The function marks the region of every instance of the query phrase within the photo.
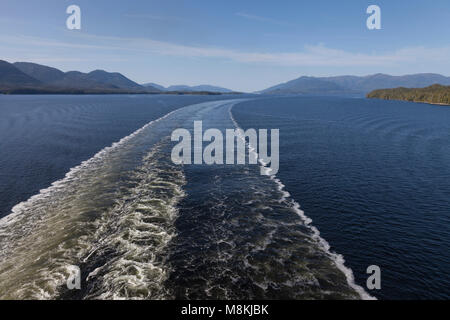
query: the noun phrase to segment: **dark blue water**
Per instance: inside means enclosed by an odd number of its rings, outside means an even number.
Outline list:
[[[280,128],[280,169],[278,176],[289,191],[335,251],[344,255],[347,265],[353,269],[358,284],[364,285],[367,279],[366,268],[371,265],[378,265],[382,272],[382,290],[369,292],[379,298],[392,299],[450,299],[450,277],[449,273],[450,255],[448,248],[450,241],[450,107],[389,101],[335,98],[298,98],[275,98],[244,103],[232,108],[235,118],[243,128]]]
[[[132,96],[111,95],[95,96],[0,96],[0,217],[6,215],[14,205],[27,199],[55,181],[60,179],[73,167],[90,158],[99,151],[135,131],[150,121],[158,118],[180,107],[219,98],[207,96],[144,96],[140,95]]]
[[[290,97],[108,96],[0,96],[0,213],[5,216],[0,221],[0,299],[105,299],[128,298],[153,299],[344,299],[365,298],[366,268],[370,265],[381,266],[382,290],[368,292],[381,299],[444,299],[450,297],[450,276],[446,273],[450,258],[447,246],[450,240],[450,108],[411,103],[356,99],[309,97]],[[204,128],[233,129],[237,125],[244,128],[280,128],[280,170],[276,176],[261,175],[259,165],[175,165],[171,160],[171,132],[177,128],[191,129],[195,120],[202,120]],[[65,283],[72,264],[82,269],[82,291],[67,291]],[[313,219],[312,226],[298,207],[299,203],[305,215]]]

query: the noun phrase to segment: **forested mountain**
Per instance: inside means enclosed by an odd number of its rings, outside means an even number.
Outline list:
[[[162,91],[171,92],[203,92],[226,93],[232,93],[233,91],[229,89],[221,87],[209,85],[187,86],[189,85],[173,85],[166,88],[166,87],[159,85],[155,83],[147,83],[141,85],[145,87],[151,86],[156,88]]]
[[[15,67],[11,64],[5,61],[0,60],[0,87],[11,87],[19,85],[39,85],[41,82],[36,79],[31,77]]]
[[[151,86],[144,87],[129,79],[119,73],[112,73],[101,70],[96,70],[89,73],[85,73],[77,71],[64,72],[55,68],[33,63],[25,62],[17,62],[13,64],[0,60],[0,92],[7,93],[157,93],[161,91]]]
[[[311,94],[334,95],[359,95],[363,96],[373,90],[384,88],[393,88],[400,87],[413,88],[424,87],[439,83],[443,85],[450,85],[450,77],[446,77],[438,74],[425,73],[423,74],[417,74],[401,76],[394,76],[383,74],[376,74],[362,77],[358,76],[313,77],[301,77],[297,79],[271,87],[260,92],[266,94]]]
[[[385,89],[375,90],[371,92],[366,96],[369,98],[376,98],[390,100],[401,100],[415,102],[422,102],[434,104],[443,104],[450,105],[450,86],[444,86],[437,84],[424,88],[405,88],[403,87],[391,89]]]

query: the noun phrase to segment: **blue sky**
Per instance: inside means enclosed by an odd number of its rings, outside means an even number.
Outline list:
[[[212,84],[242,91],[258,90],[305,75],[320,76],[352,74],[363,75],[381,72],[397,75],[424,72],[434,72],[450,76],[450,0],[371,1],[357,0],[274,1],[262,0],[220,1],[216,0],[176,1],[131,0],[127,1],[83,0],[42,0],[38,1],[2,0],[0,15],[0,58],[10,62],[28,61],[50,65],[66,71],[72,70],[89,71],[101,69],[120,72],[138,82],[155,82],[163,85],[180,84]],[[366,26],[366,8],[372,4],[380,5],[382,16],[382,30],[368,30]],[[66,26],[66,8],[73,4],[80,6],[82,13],[82,30],[68,30]]]

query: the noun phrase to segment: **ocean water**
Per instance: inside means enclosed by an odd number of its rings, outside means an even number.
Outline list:
[[[380,299],[450,299],[450,252],[448,248],[450,241],[450,107],[392,101],[336,98],[301,98],[297,97],[250,101],[235,107],[233,111],[236,120],[245,128],[280,128],[280,168],[278,176],[291,194],[331,246],[331,250],[343,255],[347,266],[353,270],[357,283],[364,285],[368,276],[366,270],[369,265],[378,265],[381,269],[381,289],[369,292]]]
[[[0,298],[75,299],[269,299],[449,298],[449,276],[445,273],[449,260],[447,245],[449,241],[450,109],[408,103],[335,98],[225,96],[213,97],[157,96],[14,96],[0,98],[0,212],[3,217],[0,221]],[[175,128],[192,129],[194,120],[203,120],[203,128],[280,128],[280,171],[275,175],[260,175],[261,165],[174,165],[170,157],[174,143],[169,139]],[[365,291],[366,268],[374,263],[382,269],[382,290]],[[80,267],[82,274],[82,290],[67,290],[66,281],[72,265]]]
[[[13,206],[27,199],[61,178],[73,167],[90,158],[99,151],[135,131],[149,122],[158,118],[171,111],[183,106],[217,98],[205,96],[145,96],[135,95],[123,96],[119,95],[81,96],[0,96],[0,148],[1,152],[0,163],[0,217],[8,214]]]

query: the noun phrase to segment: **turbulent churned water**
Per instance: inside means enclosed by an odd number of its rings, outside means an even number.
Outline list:
[[[332,250],[344,255],[347,265],[354,271],[356,282],[363,285],[367,279],[366,268],[371,265],[378,265],[381,269],[381,290],[369,292],[382,299],[450,299],[450,252],[448,248],[450,241],[450,107],[403,102],[357,99],[309,97],[277,97],[240,104],[233,108],[233,114],[238,123],[245,128],[280,128],[280,170],[277,175],[320,231],[322,236],[331,244]]]
[[[352,266],[358,284],[365,284],[365,268],[371,264],[380,264],[383,274],[383,291],[373,295],[389,298],[415,297],[425,291],[419,282],[404,289],[386,291],[397,285],[390,272],[408,262],[409,253],[392,260],[393,248],[402,248],[402,241],[389,246],[389,239],[384,239],[386,230],[398,241],[398,233],[405,237],[405,251],[414,243],[428,260],[408,269],[411,278],[424,277],[431,287],[442,281],[441,290],[430,290],[432,297],[448,297],[448,277],[436,273],[444,268],[435,261],[447,262],[448,224],[448,186],[444,176],[448,174],[448,127],[437,126],[429,131],[417,131],[410,145],[423,134],[438,145],[430,148],[437,166],[444,166],[437,196],[422,196],[412,184],[402,184],[403,188],[412,188],[411,193],[392,189],[384,204],[398,199],[397,210],[388,211],[392,217],[386,217],[386,208],[365,193],[357,195],[367,182],[373,194],[387,194],[383,177],[366,174],[387,160],[370,147],[391,148],[388,140],[366,139],[365,128],[372,128],[371,134],[399,138],[398,133],[409,124],[400,116],[403,104],[346,99],[298,98],[255,99],[251,97],[216,101],[218,97],[113,96],[89,97],[45,97],[1,97],[0,145],[12,158],[0,160],[0,211],[5,217],[0,220],[0,298],[75,299],[237,299],[350,299],[371,297],[353,280]],[[222,130],[238,127],[280,128],[280,171],[277,176],[260,175],[260,165],[174,165],[169,157],[173,146],[169,136],[175,128],[192,129],[194,120],[203,120],[203,129],[214,128]],[[416,203],[428,203],[439,224],[422,223],[424,230],[419,226],[416,211],[410,216],[404,213],[413,194]],[[71,264],[79,266],[82,272],[82,290],[68,290],[65,286]],[[333,153],[335,164],[323,150],[327,145],[329,152],[345,152],[354,175],[338,167],[346,162],[342,155]],[[408,232],[427,234],[432,226],[439,238],[407,238]],[[436,173],[424,165],[424,178],[433,179]],[[404,174],[391,168],[392,179],[405,179]],[[431,239],[437,247],[429,252]],[[449,117],[445,112],[435,118]],[[427,109],[426,114],[441,111]],[[426,121],[437,121],[432,115]],[[386,132],[390,124],[397,125]],[[326,170],[334,165],[337,170]],[[378,231],[381,237],[372,237]]]

